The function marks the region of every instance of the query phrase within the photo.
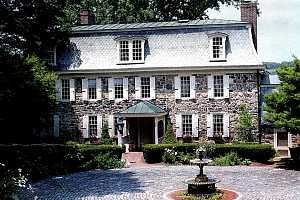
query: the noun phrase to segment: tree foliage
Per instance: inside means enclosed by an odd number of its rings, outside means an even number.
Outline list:
[[[282,66],[276,70],[278,74],[281,83],[278,89],[270,94],[265,96],[266,104],[264,108],[267,112],[264,117],[266,121],[274,124],[278,128],[284,128],[288,131],[294,134],[299,133],[300,129],[300,59],[295,58],[294,62],[292,66]]]
[[[161,21],[167,21],[185,19],[201,19],[208,18],[206,13],[208,9],[219,9],[221,4],[225,4],[229,5],[236,4],[239,0],[105,0],[101,1],[93,0],[68,0],[66,11],[69,24],[73,25],[78,24],[79,20],[78,12],[82,9],[87,9],[94,12],[97,24],[116,23],[129,23],[138,22]]]
[[[165,134],[163,139],[163,143],[168,144],[172,144],[177,143],[177,140],[175,135],[173,131],[173,127],[171,121],[169,120],[167,120],[167,126]]]
[[[253,142],[254,140],[254,136],[252,132],[252,131],[254,128],[252,124],[253,123],[252,116],[249,112],[246,107],[246,105],[242,104],[240,108],[239,120],[237,128],[238,132],[236,140],[243,142]]]

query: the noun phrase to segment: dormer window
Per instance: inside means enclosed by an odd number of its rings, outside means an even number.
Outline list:
[[[210,49],[209,47],[210,55],[210,61],[226,61],[226,54],[225,43],[227,35],[228,34],[220,33],[210,33],[212,34],[208,34],[208,35],[210,42]]]
[[[118,48],[119,56],[118,60],[119,64],[138,63],[143,63],[144,61],[144,46],[145,40],[143,37],[142,39],[138,38],[120,38],[118,39],[117,40],[117,44]]]
[[[54,66],[56,65],[56,47],[52,47],[47,49],[45,54],[44,61],[46,61],[47,64]]]

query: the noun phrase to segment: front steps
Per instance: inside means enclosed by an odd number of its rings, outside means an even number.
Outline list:
[[[123,153],[122,156],[122,161],[123,159],[126,163],[126,167],[133,167],[142,166],[146,165],[143,154],[143,152],[130,152],[126,153]]]

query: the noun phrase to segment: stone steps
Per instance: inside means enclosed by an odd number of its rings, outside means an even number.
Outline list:
[[[146,164],[144,159],[143,152],[130,152],[126,153],[123,153],[122,156],[122,161],[123,159],[126,163],[126,167],[128,167],[144,165]]]

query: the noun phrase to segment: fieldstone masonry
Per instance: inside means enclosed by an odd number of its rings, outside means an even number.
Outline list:
[[[197,113],[199,116],[199,138],[206,138],[207,132],[207,126],[206,117],[209,112],[225,112],[230,114],[230,135],[232,139],[235,133],[239,114],[239,108],[241,104],[245,104],[252,115],[254,120],[253,122],[258,132],[258,96],[257,73],[235,73],[230,75],[230,81],[229,83],[230,99],[208,99],[207,74],[191,74],[196,77],[195,81],[196,99],[186,100],[176,100],[175,98],[174,79],[175,75],[159,75],[155,76],[156,84],[156,99],[150,100],[155,104],[159,106],[167,111],[175,130],[175,113]],[[81,130],[82,124],[82,116],[90,114],[102,114],[104,120],[107,120],[107,115],[116,113],[136,104],[139,100],[135,99],[135,81],[134,76],[128,76],[128,90],[129,92],[128,99],[120,102],[115,102],[108,99],[108,88],[107,83],[108,77],[102,77],[102,99],[97,101],[82,101],[82,95],[81,90],[76,90],[76,98],[74,102],[59,102],[55,113],[60,116],[60,133],[71,132],[77,130]]]

